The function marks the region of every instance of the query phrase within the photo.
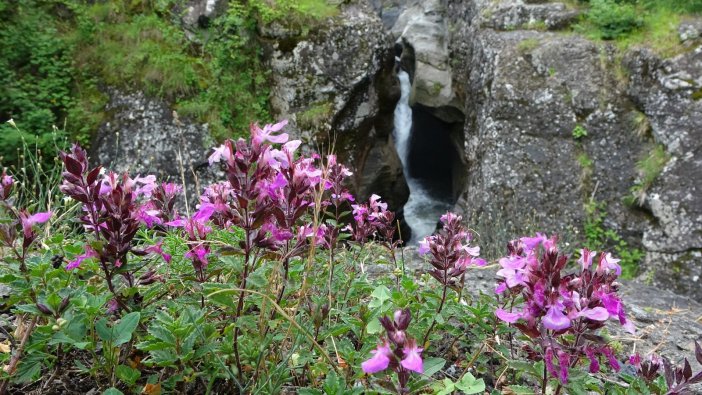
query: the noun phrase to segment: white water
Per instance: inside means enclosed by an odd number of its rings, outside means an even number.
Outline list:
[[[396,150],[402,163],[405,177],[410,190],[409,200],[404,207],[404,217],[412,232],[411,240],[405,245],[413,245],[425,237],[433,233],[441,215],[451,208],[451,202],[433,192],[429,185],[420,179],[410,177],[408,169],[408,155],[409,141],[412,124],[412,110],[409,104],[409,97],[411,86],[408,74],[401,69],[398,73],[401,89],[401,96],[394,112],[394,138]]]

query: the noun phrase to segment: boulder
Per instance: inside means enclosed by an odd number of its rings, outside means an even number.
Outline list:
[[[186,119],[180,119],[167,103],[160,99],[147,97],[141,92],[128,93],[114,89],[108,89],[110,99],[105,112],[111,115],[98,131],[92,155],[95,163],[117,172],[129,172],[132,176],[154,174],[159,179],[185,185],[188,201],[192,204],[196,203],[200,194],[199,185],[206,185],[215,179],[208,168],[207,153],[213,142],[209,140],[207,125],[193,123]]]

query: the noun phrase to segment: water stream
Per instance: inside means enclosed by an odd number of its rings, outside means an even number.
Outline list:
[[[398,74],[401,90],[401,96],[394,112],[394,135],[395,146],[403,166],[404,175],[410,190],[409,199],[404,207],[404,218],[412,232],[411,240],[405,245],[414,245],[420,240],[434,232],[440,216],[452,207],[450,199],[437,193],[427,180],[411,177],[408,164],[409,145],[412,126],[412,110],[409,104],[409,99],[411,83],[407,72],[400,70]]]

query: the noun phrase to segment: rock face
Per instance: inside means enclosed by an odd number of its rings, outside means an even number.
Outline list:
[[[295,26],[284,26],[278,23],[261,29],[259,33],[265,41],[273,80],[271,106],[276,117],[289,119],[291,128],[296,131],[309,146],[325,150],[333,147],[343,160],[351,165],[355,174],[354,188],[359,199],[366,200],[373,192],[382,196],[393,209],[400,209],[407,199],[409,193],[402,172],[402,167],[392,143],[392,115],[399,96],[399,88],[393,71],[394,62],[391,42],[383,29],[382,21],[368,4],[358,2],[341,6],[339,15],[316,25],[307,31]]]
[[[467,164],[468,182],[456,206],[467,215],[470,223],[485,231],[487,240],[502,244],[517,232],[540,230],[558,233],[567,240],[578,239],[585,220],[583,205],[591,201],[606,202],[606,225],[634,239],[640,239],[646,222],[645,214],[627,209],[621,201],[636,178],[635,163],[648,146],[634,133],[630,119],[636,112],[627,99],[620,80],[611,71],[615,61],[612,49],[605,45],[598,45],[577,36],[529,30],[502,31],[484,28],[493,25],[491,21],[495,14],[484,10],[505,10],[512,2],[493,2],[466,7],[462,2],[448,3],[452,27],[451,47],[453,64],[461,65],[453,70],[459,96],[465,97],[464,153]],[[548,4],[552,9],[563,10],[562,5]],[[574,132],[577,128],[587,135],[578,137]],[[518,7],[541,7],[522,4]]]
[[[689,51],[671,59],[663,60],[646,49],[623,54],[610,45],[592,42],[578,36],[546,31],[566,26],[578,13],[559,3],[534,4],[511,0],[477,2],[448,1],[445,5],[450,34],[448,44],[454,95],[464,99],[464,158],[467,183],[456,205],[481,232],[486,242],[503,242],[519,233],[537,230],[559,233],[566,240],[583,239],[582,230],[587,217],[584,205],[597,203],[605,213],[603,227],[614,230],[633,246],[643,247],[646,256],[641,278],[702,301],[702,287],[698,286],[702,270],[702,194],[698,193],[702,174],[702,105],[698,100],[702,95],[702,54],[696,20],[680,26],[680,38]],[[649,190],[639,191],[640,206],[623,203],[641,179],[638,163],[645,159],[656,145],[662,145],[670,159]]]
[[[702,52],[699,48],[663,62],[647,50],[636,51],[628,55],[626,63],[630,71],[629,92],[632,98],[648,117],[652,134],[656,141],[663,145],[671,158],[645,198],[645,204],[657,221],[646,228],[642,242],[648,253],[646,259],[647,274],[658,285],[702,299],[702,288],[699,283],[702,272],[702,173],[702,103],[696,99],[702,87]]]
[[[110,101],[105,111],[111,115],[110,120],[101,126],[94,143],[95,151],[92,156],[96,163],[102,164],[108,169],[119,172],[127,171],[133,175],[139,174],[143,175],[154,174],[160,179],[185,184],[188,199],[191,203],[197,200],[200,193],[199,183],[207,184],[212,181],[207,160],[207,151],[212,144],[209,140],[207,126],[190,123],[186,120],[180,120],[167,103],[157,99],[145,97],[143,93],[126,93],[115,90],[109,90]]]

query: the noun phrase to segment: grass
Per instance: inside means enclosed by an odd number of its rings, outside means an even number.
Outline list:
[[[527,53],[537,48],[540,44],[539,40],[534,38],[528,38],[521,41],[517,44],[517,48],[520,52],[525,53]]]
[[[633,196],[634,202],[641,206],[644,203],[647,193],[650,188],[661,173],[670,158],[669,154],[666,151],[664,146],[660,145],[656,145],[644,158],[637,162],[637,169],[638,177],[637,181],[631,190]]]
[[[574,31],[583,35],[592,40],[598,41],[602,40],[613,41],[620,50],[624,51],[639,46],[645,46],[652,49],[656,53],[663,57],[671,57],[689,50],[680,43],[677,29],[679,25],[689,13],[687,12],[688,8],[676,8],[666,5],[666,2],[650,2],[642,5],[632,6],[634,11],[630,16],[632,20],[632,25],[612,34],[608,27],[602,27],[607,24],[598,20],[605,14],[611,11],[611,7],[605,7],[603,11],[593,12],[593,7],[587,10],[583,19],[574,26]],[[629,3],[624,6],[630,7]]]
[[[154,14],[148,15],[137,15],[127,20],[104,14],[104,5],[95,5],[88,10],[88,14],[93,16],[92,21],[85,21],[88,25],[77,31],[78,35],[74,37],[76,43],[75,60],[80,67],[94,69],[106,84],[124,88],[132,88],[136,85],[144,89],[147,94],[172,98],[193,95],[208,78],[207,71],[202,58],[188,54],[189,44],[182,31],[164,21]],[[85,29],[90,29],[89,34],[85,34]]]

